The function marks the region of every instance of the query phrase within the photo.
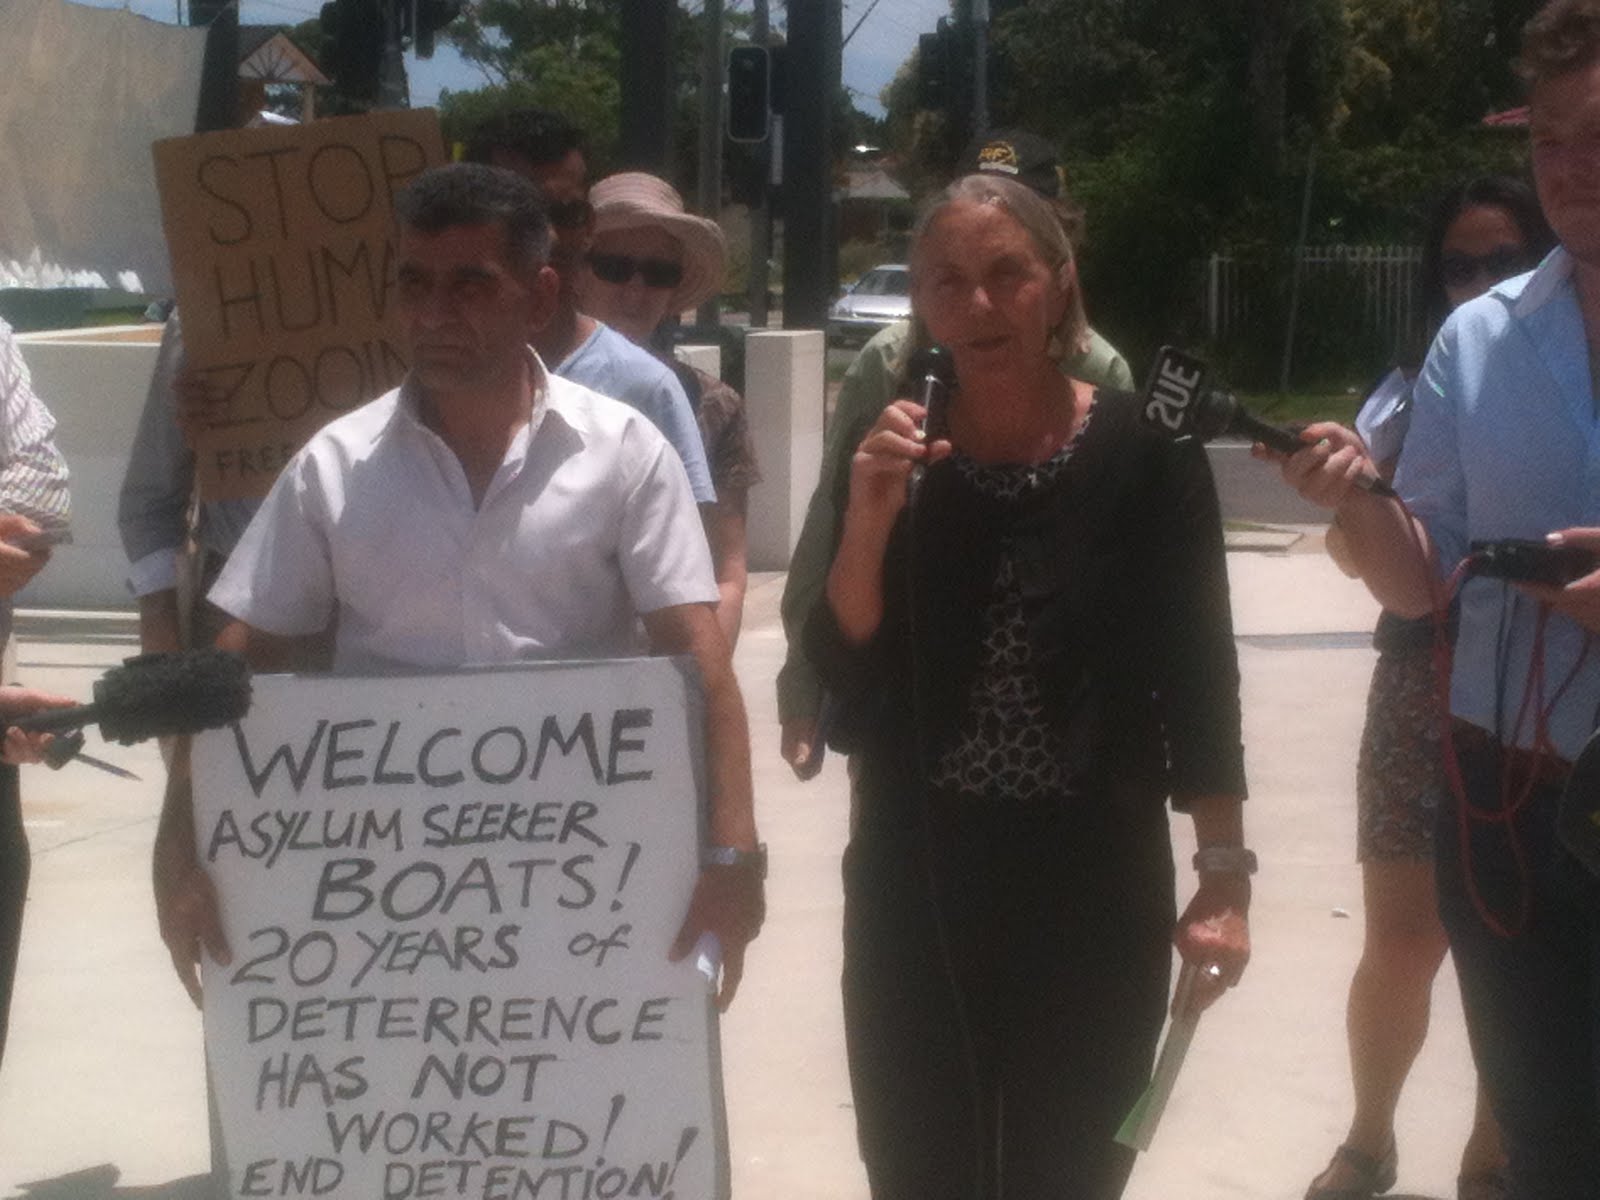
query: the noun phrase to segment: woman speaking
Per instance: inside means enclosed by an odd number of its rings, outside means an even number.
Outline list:
[[[926,438],[922,405],[905,398],[886,408],[853,458],[840,547],[806,638],[842,713],[834,739],[859,755],[858,806],[845,862],[845,1016],[859,1138],[875,1200],[1101,1198],[1121,1195],[1133,1158],[1112,1136],[1146,1083],[1166,1004],[1171,944],[1202,969],[1201,1005],[1237,981],[1247,961],[1251,857],[1242,845],[1243,774],[1236,667],[1217,499],[1201,447],[1174,444],[1145,427],[1137,397],[1092,390],[1060,370],[1086,330],[1070,246],[1048,204],[1011,180],[985,174],[958,179],[924,214],[912,239],[912,296],[920,336],[949,350],[955,381]],[[1199,886],[1174,931],[1174,872],[1164,804],[1168,796],[1196,822]]]

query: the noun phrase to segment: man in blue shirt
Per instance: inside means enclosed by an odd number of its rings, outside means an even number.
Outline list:
[[[1457,964],[1474,1054],[1505,1137],[1515,1198],[1597,1200],[1600,1186],[1600,880],[1588,875],[1557,838],[1556,811],[1571,765],[1600,721],[1600,570],[1558,589],[1473,576],[1464,585],[1450,690],[1452,795],[1441,806],[1436,844],[1440,907]],[[1412,617],[1439,607],[1446,579],[1476,541],[1515,537],[1600,549],[1600,0],[1553,0],[1525,29],[1521,67],[1529,82],[1534,171],[1542,206],[1561,244],[1533,273],[1508,281],[1457,310],[1439,333],[1414,392],[1414,413],[1395,482],[1409,509],[1352,485],[1373,467],[1356,435],[1335,425],[1312,426],[1308,446],[1284,462],[1284,477],[1308,498],[1333,509],[1363,576],[1385,608]]]
[[[703,506],[714,505],[716,497],[699,428],[690,401],[674,373],[652,355],[578,309],[574,281],[593,230],[594,214],[587,198],[587,168],[580,129],[560,113],[530,108],[503,112],[476,131],[466,150],[468,160],[506,168],[532,181],[545,201],[555,238],[550,261],[561,280],[558,309],[547,325],[530,336],[533,345],[552,372],[624,403],[644,414],[664,435],[683,461],[696,501]]]

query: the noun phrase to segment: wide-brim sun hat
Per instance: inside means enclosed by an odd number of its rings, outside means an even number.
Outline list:
[[[697,307],[721,291],[725,272],[726,246],[721,228],[713,221],[686,212],[681,194],[665,180],[644,172],[624,172],[605,177],[592,186],[588,195],[595,217],[594,234],[638,228],[660,228],[678,240],[683,249],[684,276],[671,298],[669,311],[676,312]]]

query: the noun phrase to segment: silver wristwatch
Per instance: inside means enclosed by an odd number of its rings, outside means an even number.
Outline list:
[[[702,856],[702,864],[729,867],[746,867],[754,870],[759,878],[765,880],[767,873],[767,848],[765,843],[759,843],[754,850],[744,850],[727,846],[710,846],[705,849]]]
[[[1193,857],[1193,868],[1201,874],[1220,874],[1251,875],[1258,870],[1258,859],[1253,851],[1241,846],[1213,846],[1200,848]]]

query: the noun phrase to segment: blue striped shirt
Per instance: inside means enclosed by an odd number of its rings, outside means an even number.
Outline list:
[[[1439,553],[1441,573],[1449,574],[1474,540],[1508,538],[1542,539],[1551,530],[1600,524],[1600,429],[1571,257],[1559,247],[1535,271],[1501,283],[1450,316],[1432,346],[1414,391],[1414,414],[1396,475],[1396,487],[1425,525]],[[1532,667],[1538,604],[1499,579],[1472,579],[1464,586],[1451,692],[1451,712],[1510,743]],[[1550,733],[1558,754],[1570,760],[1578,754],[1600,717],[1600,641],[1569,618],[1551,613],[1544,639],[1544,693],[1535,702],[1547,707],[1570,675],[1571,682],[1550,713]],[[1513,739],[1520,747],[1534,744],[1532,709]]]

